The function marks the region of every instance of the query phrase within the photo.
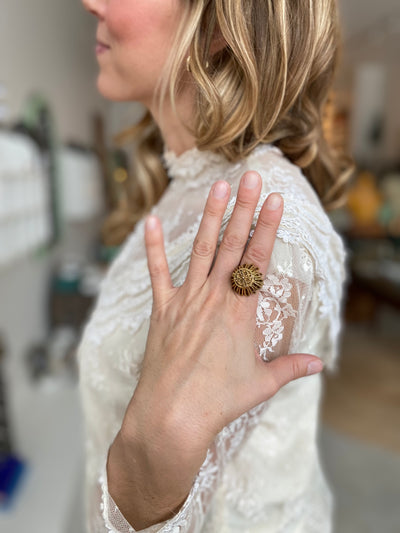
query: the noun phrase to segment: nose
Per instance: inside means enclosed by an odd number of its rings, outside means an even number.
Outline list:
[[[86,10],[98,18],[104,18],[105,7],[106,5],[106,0],[82,0],[82,2]]]

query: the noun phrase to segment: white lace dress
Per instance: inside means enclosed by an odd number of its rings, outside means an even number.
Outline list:
[[[262,175],[263,187],[259,208],[269,192],[278,191],[284,196],[285,207],[264,286],[259,293],[255,339],[261,357],[267,360],[284,353],[306,352],[320,356],[329,368],[334,364],[340,325],[340,303],[344,278],[344,248],[310,185],[299,169],[288,161],[276,147],[262,144],[248,158],[233,165],[222,156],[193,149],[177,156],[171,152],[164,153],[164,160],[172,180],[154,211],[163,222],[169,266],[175,286],[181,284],[186,276],[192,245],[210,187],[218,179],[226,179],[232,185],[232,197],[225,214],[221,234],[231,214],[240,177],[248,169],[256,170]],[[326,533],[330,531],[332,499],[320,467],[316,443],[321,377],[316,375],[291,382],[270,400],[242,416],[223,429],[210,449],[185,503],[174,519],[148,527],[145,532],[180,533],[262,533]],[[124,413],[139,378],[151,312],[152,296],[144,249],[142,221],[127,239],[104,279],[95,309],[85,329],[78,352],[80,371],[80,388],[86,427],[86,484],[87,530],[91,533],[126,533],[135,531],[124,518],[107,491],[106,462],[108,449],[120,427]]]

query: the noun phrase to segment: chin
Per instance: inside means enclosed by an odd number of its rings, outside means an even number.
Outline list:
[[[124,88],[120,83],[112,82],[100,73],[97,79],[97,89],[100,94],[106,99],[111,101],[120,102],[135,101],[139,102],[143,100],[140,95],[135,91],[130,88]]]
[[[114,85],[116,84],[111,84],[101,76],[99,76],[97,80],[97,90],[102,96],[108,100],[113,101],[124,101],[125,99],[121,93],[121,91]]]

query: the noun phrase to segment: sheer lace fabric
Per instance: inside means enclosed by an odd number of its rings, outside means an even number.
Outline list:
[[[341,240],[334,231],[315,194],[300,170],[289,162],[276,147],[266,145],[258,147],[247,159],[233,165],[217,154],[192,149],[178,157],[168,151],[163,156],[172,181],[153,212],[162,219],[169,267],[175,285],[182,285],[187,272],[192,246],[210,187],[219,178],[231,183],[232,195],[221,227],[221,236],[231,215],[240,178],[247,169],[257,170],[263,178],[263,193],[254,219],[255,223],[263,201],[270,192],[277,191],[284,197],[285,207],[265,282],[259,295],[254,342],[261,357],[267,361],[284,353],[305,352],[318,354],[330,368],[335,362],[340,324],[340,304],[344,274],[344,252]],[[146,533],[254,532],[273,533],[321,533],[330,531],[331,496],[320,467],[315,443],[320,391],[320,376],[314,376],[288,384],[275,397],[240,417],[225,428],[217,437],[182,508],[174,518],[146,529]],[[123,517],[107,490],[106,460],[109,447],[121,425],[124,413],[139,378],[149,323],[152,299],[143,239],[143,223],[139,223],[127,240],[104,279],[95,309],[85,329],[79,349],[80,385],[86,425],[86,448],[87,458],[86,481],[87,525],[89,532],[133,533],[134,529]]]

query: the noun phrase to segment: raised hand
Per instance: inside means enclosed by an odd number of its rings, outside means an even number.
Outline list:
[[[237,264],[254,264],[265,276],[283,209],[283,199],[276,193],[270,195],[262,207],[253,236],[248,243],[250,229],[261,190],[261,179],[257,173],[249,171],[242,178],[235,207],[215,258],[222,218],[229,199],[229,184],[220,180],[211,189],[194,245],[187,278],[181,287],[173,287],[164,248],[161,223],[154,215],[147,219],[145,235],[149,269],[153,288],[153,310],[140,380],[126,412],[121,431],[109,460],[109,476],[115,499],[119,497],[135,525],[145,526],[169,515],[185,498],[212,442],[220,430],[243,413],[274,395],[282,386],[292,380],[322,370],[322,364],[318,358],[307,354],[284,356],[266,364],[254,349],[255,320],[258,295],[242,296],[231,290],[231,275]],[[141,504],[128,508],[127,494],[117,487],[116,471],[124,476],[131,491],[140,488]],[[110,465],[114,456],[114,476]]]

